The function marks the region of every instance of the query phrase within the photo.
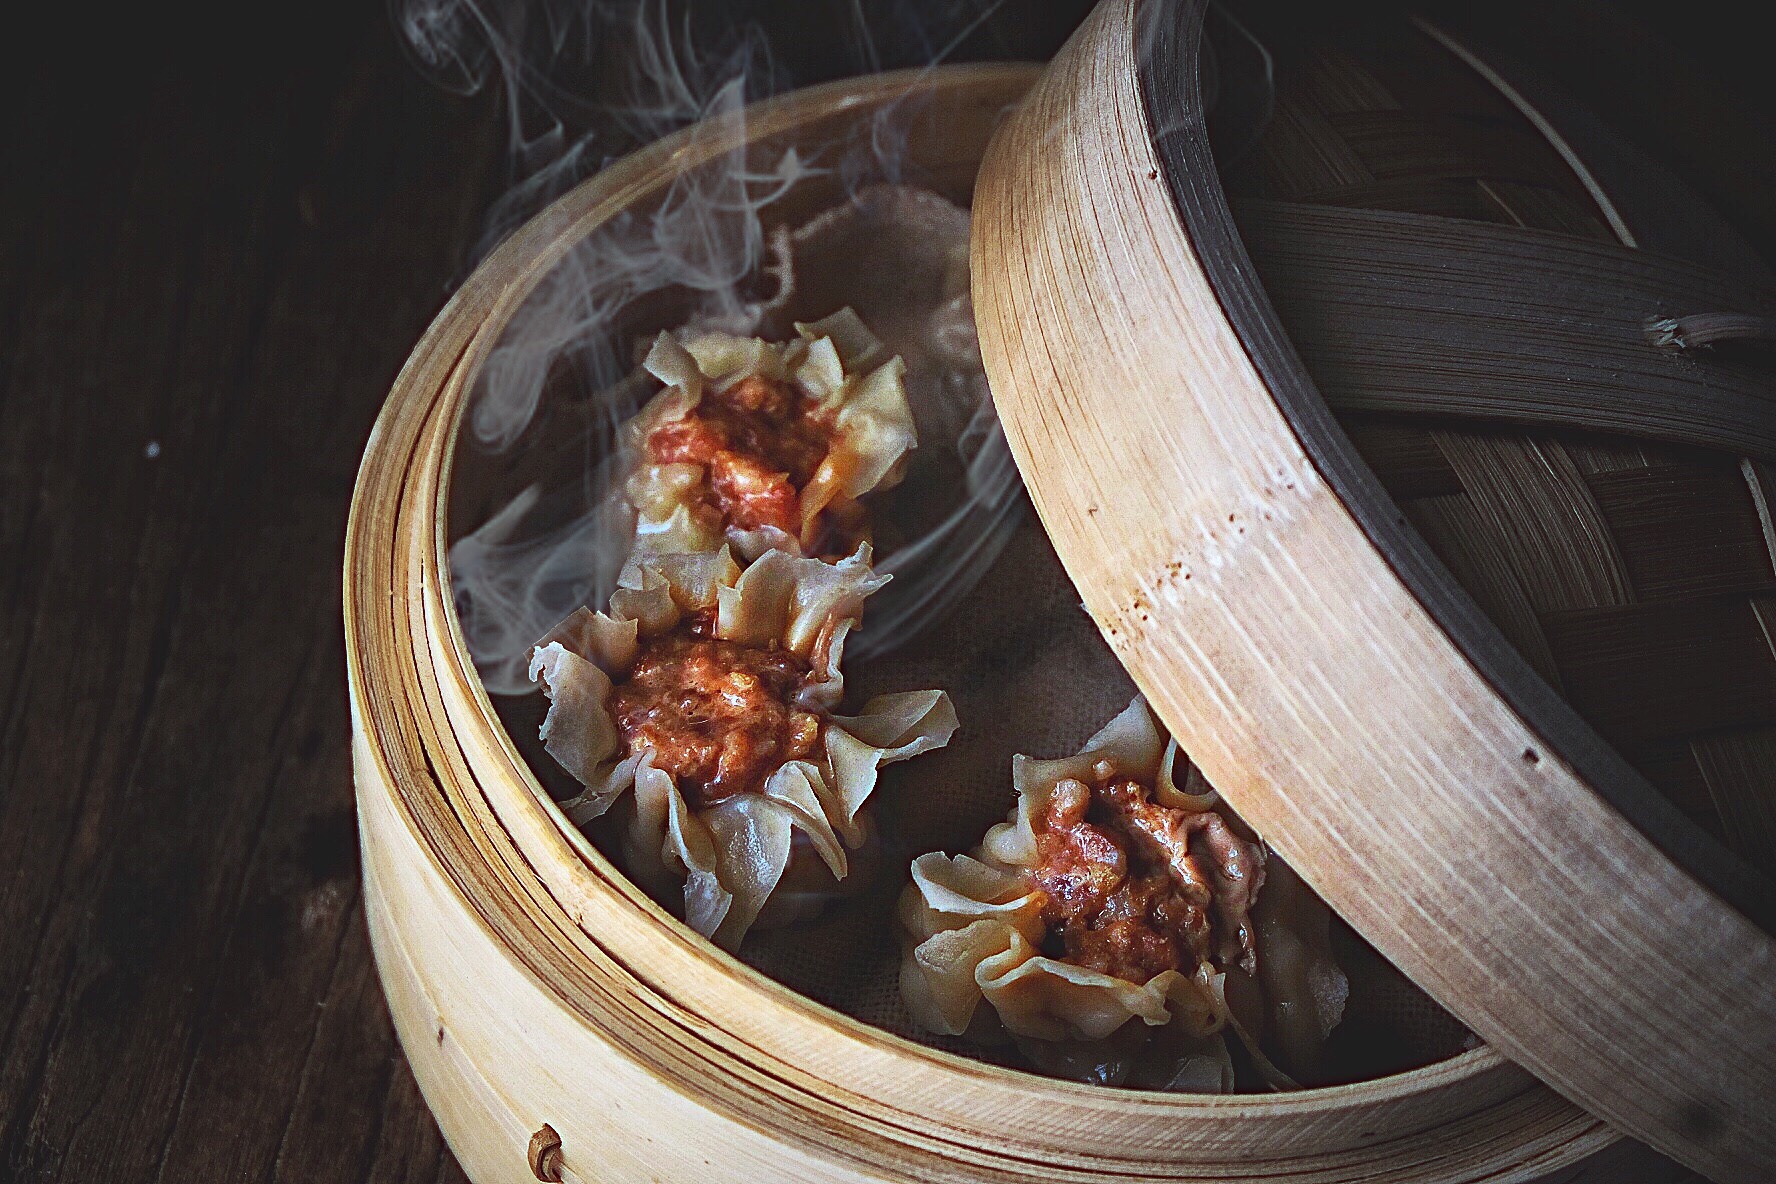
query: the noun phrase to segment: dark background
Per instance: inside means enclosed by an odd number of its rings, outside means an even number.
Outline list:
[[[433,89],[403,57],[382,4],[316,0],[271,20],[233,8],[81,7],[38,29],[11,15],[0,35],[0,532],[0,1181],[391,1181],[459,1178],[396,1047],[372,965],[360,907],[339,608],[341,538],[358,455],[394,372],[471,258],[486,205],[510,182],[496,101]],[[1485,27],[1690,177],[1768,256],[1776,246],[1776,85],[1750,4],[1551,1],[1488,6]],[[852,70],[860,53],[845,3],[703,4],[757,15],[777,34],[779,74],[805,83]],[[1086,5],[1009,0],[957,56],[1045,56]],[[1301,7],[1295,19],[1343,19],[1350,6]],[[878,48],[891,62],[915,42],[884,35]],[[1470,5],[1446,4],[1443,15],[1471,21]]]

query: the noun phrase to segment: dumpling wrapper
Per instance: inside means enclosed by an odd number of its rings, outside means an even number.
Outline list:
[[[1273,1026],[1292,1060],[1314,1053],[1339,1016],[1344,982],[1324,940],[1324,917],[1315,940],[1311,906],[1326,907],[1303,888],[1276,902],[1257,919],[1261,979],[1224,974],[1206,959],[1190,975],[1170,970],[1141,985],[1042,955],[1042,895],[1024,875],[1037,861],[1036,827],[1062,779],[1092,781],[1093,765],[1108,758],[1122,773],[1151,785],[1158,804],[1195,811],[1213,809],[1218,798],[1197,773],[1180,786],[1173,778],[1177,746],[1164,738],[1144,701],[1138,697],[1073,756],[1052,761],[1014,757],[1013,779],[1017,800],[1007,821],[992,827],[973,855],[926,854],[916,859],[897,914],[905,945],[900,976],[901,994],[915,1023],[938,1034],[978,1034],[997,1025],[1040,1067],[1077,1079],[1219,1093],[1233,1088],[1231,1061],[1217,1033],[1232,1022],[1274,1088],[1294,1084],[1271,1065],[1250,1035],[1264,1030],[1264,1010],[1241,1025],[1225,994],[1230,978],[1239,977],[1250,1001],[1282,1018]],[[983,1000],[992,1006],[988,1024],[978,1012]]]
[[[905,386],[906,367],[899,357],[885,357],[882,345],[849,307],[816,322],[795,324],[796,338],[782,343],[712,331],[689,331],[682,338],[660,333],[643,365],[664,387],[630,423],[626,445],[634,463],[620,490],[634,516],[634,555],[710,552],[727,543],[744,559],[752,561],[772,548],[798,555],[814,541],[821,513],[830,507],[894,485],[903,474],[905,458],[918,441]],[[691,511],[705,478],[701,465],[655,463],[647,456],[647,440],[654,431],[693,412],[709,389],[720,390],[753,375],[788,384],[800,396],[817,400],[833,419],[833,437],[828,454],[800,494],[801,532],[796,538],[773,528],[712,530]]]
[[[1014,1036],[1050,1042],[1103,1041],[1135,1018],[1152,1027],[1176,1024],[1193,1036],[1211,1035],[1225,1022],[1217,988],[1218,972],[1205,961],[1193,976],[1170,970],[1141,985],[1043,955],[1042,895],[1030,889],[1023,873],[1037,864],[1036,821],[1044,815],[1057,784],[1067,778],[1090,780],[1095,763],[1111,759],[1124,774],[1157,786],[1156,799],[1173,806],[1169,772],[1162,783],[1161,761],[1171,753],[1143,701],[1138,698],[1073,756],[1053,761],[1014,757],[1013,780],[1018,799],[1008,820],[991,828],[975,855],[923,854],[912,863],[912,881],[900,900],[899,921],[910,940],[901,975],[902,994],[916,1023],[934,1032],[958,1035],[969,1028],[980,1000],[990,1003],[1000,1023]]]
[[[958,726],[954,708],[943,691],[916,691],[874,697],[855,717],[831,714],[844,693],[840,664],[846,636],[858,619],[865,598],[886,581],[871,571],[868,545],[835,565],[771,550],[743,571],[725,546],[714,552],[636,557],[624,574],[607,615],[579,609],[535,648],[529,669],[551,700],[541,731],[546,750],[586,787],[560,807],[577,826],[604,815],[628,794],[623,847],[628,872],[657,895],[674,880],[683,882],[686,921],[726,948],[736,949],[782,879],[798,832],[837,881],[849,872],[847,851],[863,841],[860,812],[875,788],[879,768],[946,744]],[[671,775],[652,766],[649,753],[626,754],[604,704],[645,640],[672,630],[686,614],[714,609],[716,637],[747,645],[777,644],[809,661],[815,676],[798,696],[796,708],[825,715],[820,757],[786,762],[767,777],[762,793],[736,795],[701,811],[692,811]]]

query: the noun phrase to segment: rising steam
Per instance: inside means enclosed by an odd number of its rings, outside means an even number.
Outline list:
[[[620,319],[639,303],[669,293],[681,320],[745,333],[758,322],[761,294],[753,288],[771,260],[761,213],[812,170],[834,170],[850,190],[903,175],[908,112],[889,109],[850,143],[784,154],[763,171],[739,149],[677,178],[658,210],[616,217],[568,254],[521,309],[489,358],[466,424],[473,444],[495,454],[537,448],[540,434],[572,435],[574,474],[538,480],[452,547],[454,594],[467,645],[490,692],[516,694],[532,690],[524,670],[528,649],[561,617],[613,588],[628,533],[609,508],[618,430],[650,393],[633,381]],[[515,182],[489,213],[480,253],[555,198],[629,148],[714,117],[740,121],[747,103],[788,85],[757,27],[735,24],[695,29],[660,0],[392,0],[395,23],[416,62],[441,86],[458,93],[500,88]],[[1004,546],[1021,507],[1018,477],[983,385],[949,393],[958,400],[947,431],[925,433],[925,449],[951,449],[964,477],[954,509],[932,528],[885,556],[880,568],[896,575],[853,648],[859,657],[897,643],[976,582]],[[891,4],[885,19],[867,20],[860,0],[847,8],[853,71],[941,60],[998,5],[977,0],[926,5],[916,20],[909,4]],[[595,393],[577,423],[538,423],[546,392],[563,380]],[[591,103],[584,95],[612,92],[612,77],[626,98],[619,104]]]

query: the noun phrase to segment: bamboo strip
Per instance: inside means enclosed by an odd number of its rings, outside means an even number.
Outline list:
[[[1558,442],[1439,431],[1432,433],[1460,479],[1468,498],[1520,575],[1532,606],[1538,612],[1628,603],[1633,597],[1611,531],[1575,464]]]
[[[1235,209],[1267,290],[1334,408],[1400,412],[1605,431],[1776,458],[1776,389],[1766,368],[1743,360],[1686,356],[1650,347],[1645,335],[1648,317],[1705,309],[1776,309],[1776,295],[1679,262],[1566,235],[1413,214],[1248,200]]]
[[[1776,805],[1767,789],[1776,783],[1776,726],[1759,729],[1706,736],[1691,741],[1691,749],[1725,825],[1727,843],[1740,855],[1766,865],[1776,860]]]
[[[1356,154],[1332,130],[1325,117],[1286,97],[1279,100],[1271,123],[1253,155],[1252,166],[1275,192],[1298,196],[1372,183],[1377,179]]]
[[[1585,480],[1614,541],[1636,599],[1648,601],[1776,593],[1776,573],[1755,501],[1748,493],[1742,469],[1725,458],[1707,458],[1714,463],[1661,463],[1588,475]]]
[[[1643,443],[1627,438],[1605,437],[1579,437],[1563,441],[1566,450],[1582,473],[1589,475],[1650,467],[1655,463]]]
[[[1462,482],[1431,434],[1415,426],[1363,419],[1353,419],[1344,424],[1353,444],[1390,494],[1397,500],[1446,496],[1463,493]]]
[[[1439,497],[1404,503],[1403,510],[1452,571],[1535,670],[1555,689],[1561,689],[1560,671],[1517,567],[1501,547],[1495,545],[1498,538],[1477,521],[1480,512],[1473,500],[1463,497]]]
[[[1581,608],[1543,614],[1541,621],[1574,704],[1599,730],[1614,737],[1625,752],[1633,753],[1666,741],[1678,741],[1716,729],[1776,724],[1776,669],[1754,612],[1742,598],[1702,597],[1691,599]],[[1621,694],[1624,685],[1636,689],[1632,696]]]
[[[1332,115],[1350,112],[1362,112],[1398,109],[1400,104],[1387,88],[1349,52],[1337,46],[1323,46],[1310,49],[1294,90],[1306,105]]]
[[[1616,241],[1606,226],[1599,222],[1593,214],[1578,207],[1566,194],[1537,185],[1481,177],[1474,182],[1484,197],[1511,222],[1521,227],[1547,229],[1604,242]],[[1434,209],[1420,209],[1422,213],[1440,213]]]
[[[1561,130],[1506,77],[1491,64],[1451,35],[1430,22],[1415,17],[1414,22],[1419,29],[1461,60],[1489,83],[1494,90],[1529,120],[1571,169],[1581,185],[1592,198],[1619,242],[1631,248],[1640,245],[1610,195],[1597,180],[1585,158],[1575,149]]]
[[[1765,548],[1772,566],[1772,571],[1776,574],[1776,475],[1769,466],[1747,458],[1741,461],[1741,472],[1747,484],[1763,535]]]

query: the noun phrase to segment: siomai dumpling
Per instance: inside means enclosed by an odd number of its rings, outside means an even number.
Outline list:
[[[849,873],[849,856],[867,837],[862,809],[875,787],[880,767],[947,744],[957,725],[953,706],[941,690],[877,696],[854,717],[835,714],[844,690],[840,662],[846,636],[858,620],[864,600],[886,580],[871,573],[867,543],[836,564],[769,550],[743,572],[724,545],[715,552],[640,556],[628,567],[606,614],[580,609],[534,650],[529,670],[551,699],[541,734],[548,752],[586,787],[561,807],[580,826],[623,803],[623,859],[631,876],[661,896],[682,880],[685,918],[693,928],[732,949],[763,913],[793,860],[814,864],[835,885]],[[807,867],[795,874],[797,904],[809,906]]]
[[[710,552],[727,543],[746,562],[771,549],[837,560],[871,537],[868,515],[858,498],[896,483],[917,438],[904,384],[905,371],[848,307],[818,322],[796,325],[797,338],[783,343],[711,332],[659,335],[645,361],[646,370],[665,386],[630,423],[626,445],[633,464],[621,491],[634,519],[634,554]]]
[[[1103,1083],[1211,1092],[1233,1089],[1234,1061],[1221,1032],[1231,1024],[1252,1038],[1251,1059],[1272,1086],[1289,1084],[1257,1047],[1264,1017],[1255,1011],[1245,1024],[1229,1008],[1228,985],[1258,986],[1266,941],[1293,940],[1297,955],[1291,982],[1321,986],[1304,964],[1332,965],[1323,931],[1303,939],[1260,924],[1254,913],[1267,877],[1267,851],[1233,824],[1207,785],[1180,787],[1172,776],[1177,747],[1163,737],[1144,701],[1138,698],[1072,757],[1056,760],[1013,759],[1016,802],[1008,820],[992,828],[974,853],[952,857],[935,852],[916,858],[898,913],[906,947],[899,981],[914,1022],[935,1033],[993,1039],[1008,1034],[1038,1068]],[[1330,1027],[1320,1007],[1308,1021],[1320,1039]],[[1283,1009],[1293,1017],[1314,1000],[1295,998]]]

